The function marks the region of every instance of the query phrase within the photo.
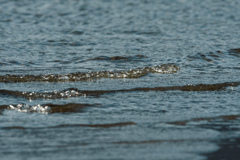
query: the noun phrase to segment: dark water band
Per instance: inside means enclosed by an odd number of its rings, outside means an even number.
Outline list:
[[[65,98],[87,96],[92,96],[97,98],[103,94],[113,93],[130,92],[136,92],[161,91],[177,90],[182,91],[217,91],[226,89],[226,87],[235,87],[239,85],[240,85],[240,82],[224,82],[226,83],[208,84],[187,85],[182,86],[178,86],[160,87],[148,88],[150,87],[142,88],[123,89],[119,90],[79,90],[75,88],[71,88],[64,90],[60,91],[48,92],[25,92],[6,90],[0,90],[0,95],[5,95],[9,96],[20,97],[31,100],[43,98],[44,99],[52,99]]]

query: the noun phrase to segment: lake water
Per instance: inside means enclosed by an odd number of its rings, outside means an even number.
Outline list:
[[[240,0],[191,0],[157,0],[90,0],[44,0],[40,1],[34,0],[0,0],[0,7],[0,154],[1,160],[17,159],[27,160],[60,159],[107,160],[131,160],[135,159],[168,160],[238,159],[240,155],[239,151],[240,135],[240,35]]]

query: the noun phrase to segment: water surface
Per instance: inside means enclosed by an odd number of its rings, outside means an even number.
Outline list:
[[[173,160],[212,159],[233,159],[240,156],[237,150],[240,134],[240,110],[239,106],[240,88],[240,50],[239,39],[240,35],[239,2],[235,0],[218,0],[193,1],[179,0],[167,1],[141,0],[137,1],[129,0],[114,1],[104,0],[68,0],[33,1],[1,0],[0,5],[0,139],[0,153],[1,159],[30,159],[34,160],[47,159],[82,159],[86,160],[101,159],[127,159],[169,159]]]

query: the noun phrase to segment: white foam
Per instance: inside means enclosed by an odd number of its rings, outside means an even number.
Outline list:
[[[48,106],[41,106],[40,104],[31,106],[27,104],[19,104],[15,106],[13,105],[9,105],[9,109],[21,112],[34,112],[43,113],[47,113],[51,111],[51,108]]]

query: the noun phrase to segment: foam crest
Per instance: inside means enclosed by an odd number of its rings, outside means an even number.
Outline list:
[[[58,74],[37,75],[8,75],[0,76],[0,82],[10,83],[23,82],[41,81],[42,82],[67,82],[72,81],[70,82],[81,81],[87,81],[95,79],[108,78],[114,79],[135,78],[139,78],[151,73],[169,74],[176,73],[180,68],[175,65],[171,64],[163,64],[163,65],[151,67],[147,67],[120,71],[104,71],[86,72],[82,72],[63,74],[64,75]]]
[[[31,105],[33,106],[26,104],[21,104],[5,106],[0,106],[0,108],[5,109],[7,108],[8,109],[17,111],[22,112],[29,112],[46,113],[72,113],[83,112],[86,107],[97,107],[101,104],[85,104],[77,103],[59,104],[53,104],[49,103],[51,104],[45,104],[39,105],[41,104],[35,105]]]
[[[76,89],[68,89],[66,90],[61,91],[45,92],[41,93],[37,92],[21,92],[18,94],[22,97],[24,97],[30,100],[32,100],[40,98],[48,99],[65,98],[76,97],[85,96],[85,94],[80,91]]]
[[[34,112],[43,113],[47,113],[52,110],[51,109],[49,106],[41,106],[40,104],[31,106],[27,104],[20,104],[16,105],[9,105],[8,109],[9,109],[21,112]]]

